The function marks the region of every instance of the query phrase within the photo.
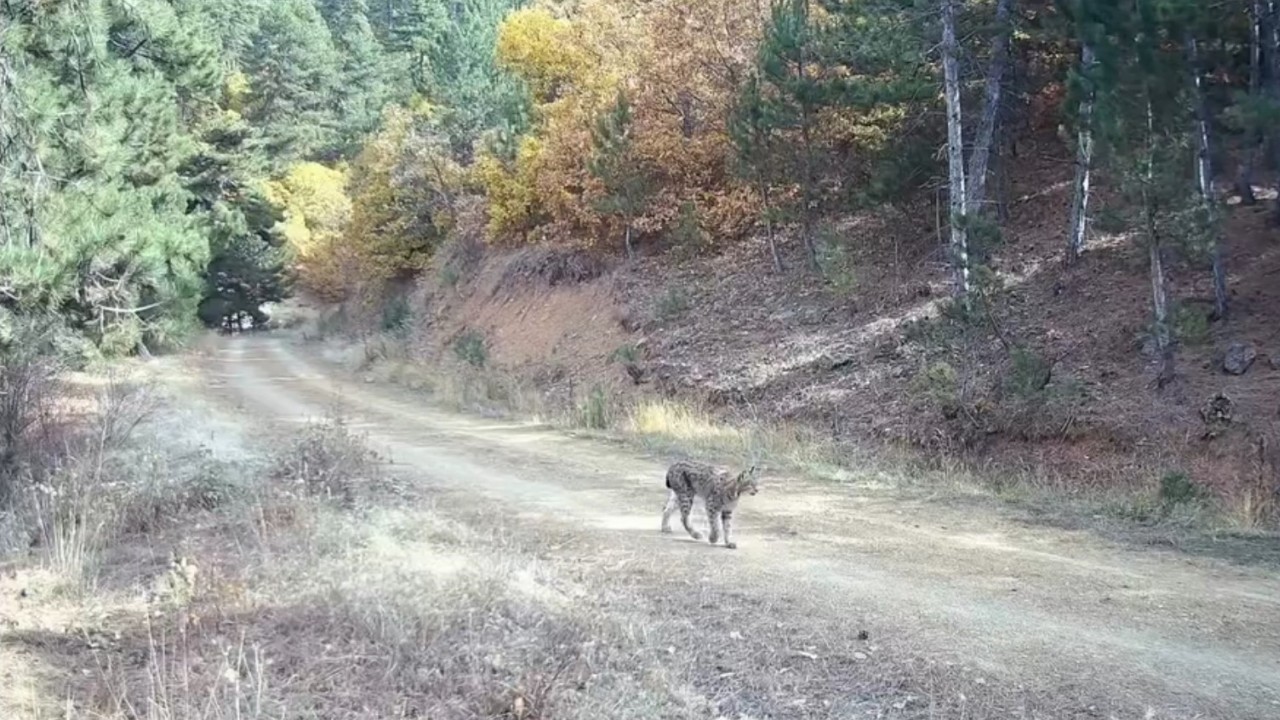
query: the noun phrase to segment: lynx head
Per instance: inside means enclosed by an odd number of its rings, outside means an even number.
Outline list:
[[[757,467],[753,465],[747,470],[738,475],[735,483],[738,489],[738,495],[754,495],[758,493],[759,487],[757,476]]]

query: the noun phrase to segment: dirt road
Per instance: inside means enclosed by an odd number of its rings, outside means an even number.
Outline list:
[[[906,501],[870,487],[817,485],[767,476],[761,494],[745,502],[738,515],[736,552],[658,533],[665,459],[643,458],[604,443],[572,438],[545,428],[462,417],[439,411],[401,390],[361,383],[315,359],[316,350],[279,335],[224,340],[200,364],[212,397],[229,411],[284,422],[322,416],[335,402],[408,479],[448,490],[470,513],[528,527],[550,529],[567,539],[546,551],[549,561],[576,560],[596,568],[596,583],[624,585],[704,628],[708,648],[676,649],[720,659],[713,672],[721,679],[738,677],[735,655],[765,664],[765,676],[734,688],[726,707],[754,717],[822,717],[805,693],[830,694],[875,680],[882,686],[934,687],[934,691],[992,698],[1025,717],[1280,718],[1280,579],[1270,572],[1165,552],[1124,548],[1085,534],[1029,526],[985,510]]]

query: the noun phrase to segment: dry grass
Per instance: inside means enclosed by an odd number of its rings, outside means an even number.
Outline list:
[[[926,456],[910,449],[881,446],[872,451],[836,442],[828,435],[802,424],[751,417],[728,418],[682,401],[665,398],[615,396],[579,390],[572,396],[544,390],[515,374],[495,369],[478,369],[451,363],[432,366],[400,360],[379,362],[366,372],[371,379],[416,388],[446,408],[493,417],[528,419],[577,431],[598,432],[661,456],[692,456],[720,462],[762,465],[772,473],[861,485],[945,501],[987,502],[1039,522],[1098,530],[1106,535],[1141,543],[1182,544],[1182,538],[1226,532],[1251,534],[1264,541],[1271,538],[1278,514],[1265,463],[1247,493],[1206,493],[1204,497],[1168,509],[1159,496],[1159,479],[1172,469],[1177,452],[1170,451],[1168,461],[1146,455],[1144,461],[1098,468],[1087,475],[1093,482],[1083,483],[1078,475],[1063,476],[1056,465],[980,464],[951,453]]]
[[[534,548],[513,540],[502,526],[460,524],[430,509],[411,510],[394,483],[373,481],[385,476],[363,439],[335,417],[278,439],[267,462],[251,468],[213,461],[154,492],[149,471],[201,465],[180,452],[148,466],[137,461],[156,425],[133,423],[143,438],[96,445],[96,454],[69,458],[22,517],[31,518],[42,540],[30,562],[12,556],[15,571],[0,580],[0,617],[0,664],[6,668],[0,715],[13,718],[238,720],[281,717],[592,718],[703,717],[705,708],[691,708],[653,652],[638,647],[632,631],[584,598],[583,587],[546,569]],[[236,497],[208,503],[174,500],[205,497],[206,477],[249,473],[258,482],[228,481]],[[91,594],[63,590],[93,587]]]
[[[1044,699],[988,681],[971,668],[927,655],[899,630],[856,617],[837,619],[784,590],[745,592],[706,576],[695,555],[648,556],[574,525],[531,520],[465,493],[425,495],[423,489],[378,479],[386,475],[362,438],[335,417],[284,435],[272,435],[261,464],[229,463],[227,447],[195,463],[178,442],[154,468],[201,467],[177,474],[162,492],[138,494],[163,522],[123,522],[134,510],[97,517],[104,529],[93,544],[93,563],[52,562],[54,547],[41,547],[30,567],[0,579],[0,614],[14,624],[0,629],[0,667],[20,669],[0,687],[0,717],[82,720],[263,720],[282,717],[488,719],[815,718],[997,718],[1072,717]],[[708,415],[669,405],[638,407],[621,422],[633,435],[694,444],[707,452],[755,452],[794,462],[812,462],[813,439],[800,434],[719,427]],[[120,468],[171,415],[163,408],[157,418],[138,424],[133,439],[105,451],[103,468]],[[95,593],[59,593],[67,572],[88,579]],[[212,476],[225,494],[212,503],[173,500],[203,497]],[[851,622],[868,631],[863,637],[848,631]],[[152,472],[130,459],[136,475]]]

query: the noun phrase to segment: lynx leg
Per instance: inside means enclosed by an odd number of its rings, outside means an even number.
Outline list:
[[[682,523],[689,535],[696,540],[700,540],[703,536],[693,528],[690,522],[690,515],[694,499],[693,495],[679,496],[679,505]]]
[[[670,525],[670,521],[671,517],[675,512],[678,506],[677,494],[673,491],[670,491],[662,516],[661,532],[664,534],[670,534],[672,531]]]
[[[714,545],[718,542],[720,533],[720,510],[708,508],[709,534],[709,542]]]
[[[724,510],[721,514],[723,529],[725,547],[729,549],[737,549],[736,543],[731,540],[731,524],[733,513],[731,510]]]

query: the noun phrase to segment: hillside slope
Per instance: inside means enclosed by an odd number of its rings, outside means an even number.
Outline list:
[[[1150,284],[1145,251],[1135,239],[1094,230],[1083,262],[1065,269],[1062,260],[1071,165],[1061,144],[1013,168],[1003,241],[990,259],[1002,288],[965,323],[938,319],[948,296],[945,257],[937,230],[938,208],[926,200],[908,208],[843,219],[827,235],[833,261],[820,273],[807,272],[797,242],[783,243],[788,270],[772,273],[763,239],[700,252],[656,251],[631,263],[572,250],[529,248],[443,253],[408,298],[415,318],[414,360],[460,365],[454,346],[463,335],[484,340],[486,368],[517,378],[540,395],[543,406],[575,408],[596,388],[622,404],[640,395],[670,397],[745,422],[796,423],[848,443],[905,443],[1030,473],[1040,483],[1074,488],[1102,486],[1151,487],[1166,475],[1179,473],[1233,501],[1248,526],[1262,522],[1274,503],[1280,380],[1280,243],[1263,206],[1232,207],[1224,228],[1234,311],[1226,322],[1208,322],[1211,293],[1209,272],[1184,260],[1171,268],[1168,281],[1178,304],[1178,380],[1157,389],[1148,342]],[[1255,357],[1242,375],[1225,372],[1222,357],[1236,343]],[[1105,191],[1098,215],[1107,213]]]

